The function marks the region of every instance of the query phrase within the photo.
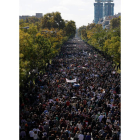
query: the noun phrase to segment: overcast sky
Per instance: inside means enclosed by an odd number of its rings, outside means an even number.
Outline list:
[[[95,0],[19,0],[19,15],[35,15],[35,13],[43,13],[43,15],[47,13],[59,11],[57,12],[60,12],[63,19],[68,20],[73,20],[76,22],[76,26],[79,27],[84,25],[88,25],[88,23],[91,23],[94,19],[94,7],[93,2],[94,4]],[[121,0],[114,0],[115,5],[114,8],[114,14],[120,12],[121,12]]]

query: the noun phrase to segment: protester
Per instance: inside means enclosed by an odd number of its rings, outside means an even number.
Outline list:
[[[34,133],[33,139],[36,140],[40,139],[39,138],[36,130]]]
[[[78,136],[79,140],[84,140],[84,136],[81,131],[80,134]]]
[[[34,134],[34,132],[32,128],[29,132],[30,140],[33,140]]]
[[[25,140],[26,136],[25,130],[21,130],[20,135],[21,140]]]
[[[120,74],[115,71],[113,67],[111,62],[105,59],[90,46],[85,44],[83,41],[77,41],[80,39],[74,38],[66,43],[61,49],[60,54],[53,59],[51,64],[48,64],[45,73],[40,73],[36,74],[35,83],[31,80],[29,84],[30,86],[22,91],[20,99],[20,135],[21,139],[27,139],[58,140],[67,140],[72,138],[82,140],[100,140],[116,139],[119,140],[121,135],[120,128],[120,102],[121,94],[119,89],[120,85]]]

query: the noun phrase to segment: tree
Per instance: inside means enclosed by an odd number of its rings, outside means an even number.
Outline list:
[[[65,31],[67,36],[74,36],[76,32],[76,27],[75,22],[71,20],[72,21],[68,21],[66,24],[66,28],[65,26],[64,30]]]
[[[103,51],[105,52],[110,56],[112,56],[115,63],[120,63],[120,52],[121,54],[120,49],[120,37],[116,36],[117,37],[112,37],[111,39],[107,39],[105,42],[105,45],[103,47]]]
[[[113,18],[110,22],[110,28],[112,29],[116,29],[114,28],[120,27],[121,23],[121,18],[119,17],[117,18]]]
[[[33,22],[35,25],[36,22],[40,22],[41,19],[33,16],[34,17],[30,17],[29,16],[28,21],[31,25]]]
[[[36,33],[37,35],[38,29],[37,31],[37,26],[34,26],[32,23],[29,27],[28,32],[31,36],[35,37]]]
[[[20,28],[24,27],[29,25],[29,23],[26,23],[22,18],[19,22]]]
[[[88,40],[87,36],[86,29],[83,29],[81,32],[81,38],[86,41]]]
[[[43,18],[42,19],[42,28],[48,28],[49,29],[54,28],[63,29],[65,27],[65,23],[61,16],[61,13],[57,12],[54,13],[53,11],[53,13],[49,13],[45,14]]]
[[[87,26],[83,26],[78,29],[78,34],[81,38],[82,39],[88,42],[88,44],[92,45],[93,46],[101,52],[102,54],[107,55],[108,58],[112,57],[114,63],[118,65],[120,62],[121,51],[120,40],[120,32],[121,24],[120,17],[119,17],[111,20],[111,30],[103,29],[101,24],[96,24],[96,25],[92,23],[93,24],[88,24]]]
[[[86,26],[81,26],[78,30],[78,36],[81,37],[81,31],[84,29],[86,29]]]
[[[19,38],[20,46],[20,86],[23,86],[28,83],[30,78],[32,79],[34,77],[33,70],[34,69],[38,68],[38,71],[44,71],[47,63],[60,52],[62,44],[65,42],[72,36],[75,35],[76,26],[74,21],[66,21],[66,24],[65,22],[62,18],[60,13],[58,12],[54,12],[56,13],[49,13],[45,15],[42,19],[37,19],[39,18],[32,17],[27,20],[20,20],[20,28],[19,32],[20,36]],[[26,26],[29,26],[29,29],[25,29],[21,28]],[[29,75],[29,71],[30,72],[32,76]]]
[[[89,23],[87,27],[86,25],[86,30],[90,30],[95,27],[96,24],[95,23],[91,23],[90,25]]]

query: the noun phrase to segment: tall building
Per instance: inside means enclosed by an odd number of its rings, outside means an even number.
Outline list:
[[[103,3],[97,2],[99,3],[94,3],[94,23],[96,23],[97,24],[100,18],[103,18]]]
[[[114,3],[104,3],[104,17],[109,16],[113,16],[114,14]]]
[[[113,2],[112,4],[113,0],[95,0],[96,3],[94,3],[94,23],[97,24],[99,20],[100,19],[107,16],[113,16],[114,14],[114,4]]]

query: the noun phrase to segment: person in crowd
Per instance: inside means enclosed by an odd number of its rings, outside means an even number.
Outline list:
[[[20,136],[21,140],[25,140],[26,136],[26,133],[24,129],[21,129]]]
[[[38,133],[37,135],[37,131],[35,131],[34,134],[33,138],[34,140],[38,140],[39,138]]]
[[[102,56],[91,47],[92,46],[86,45],[82,42],[77,41],[77,39],[73,39],[76,46],[68,41],[68,43],[61,48],[60,54],[53,59],[51,63],[45,69],[45,73],[37,73],[35,76],[35,84],[32,79],[30,79],[29,86],[25,86],[25,88],[21,90],[20,105],[20,138],[24,140],[32,139],[37,140],[37,139],[48,140],[67,140],[71,138],[75,139],[84,140],[91,140],[91,133],[93,140],[97,140],[120,139],[121,134],[120,131],[120,106],[120,102],[121,94],[119,90],[120,84],[120,74],[116,72],[112,65],[112,62]]]
[[[61,139],[68,140],[68,139],[65,132],[64,131],[61,137]]]
[[[33,140],[34,134],[34,132],[32,128],[29,132],[30,140]]]
[[[91,134],[90,136],[89,131],[86,136],[86,140],[91,140]]]
[[[78,136],[79,140],[84,140],[84,136],[80,130],[80,134]]]

